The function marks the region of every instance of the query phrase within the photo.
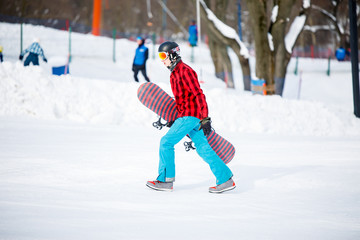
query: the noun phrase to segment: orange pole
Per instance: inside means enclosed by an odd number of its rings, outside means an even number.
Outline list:
[[[263,95],[267,95],[266,87],[266,83],[263,83]]]
[[[102,0],[93,0],[93,15],[92,30],[92,34],[96,36],[98,36],[100,35],[100,31],[101,13],[101,5]]]

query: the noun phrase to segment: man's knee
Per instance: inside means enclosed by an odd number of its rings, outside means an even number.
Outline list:
[[[171,139],[166,135],[162,137],[160,143],[160,148],[165,149],[169,149],[174,148],[175,143],[172,141],[171,140]]]

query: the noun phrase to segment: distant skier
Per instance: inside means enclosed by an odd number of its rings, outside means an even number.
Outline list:
[[[146,70],[146,62],[148,58],[148,48],[144,45],[145,41],[143,38],[139,37],[137,39],[138,47],[136,50],[136,51],[132,67],[132,69],[134,73],[134,78],[136,82],[139,82],[139,80],[137,76],[139,71],[141,71],[142,74],[147,82],[150,82],[150,80],[147,75]]]
[[[37,38],[35,38],[32,44],[20,54],[19,59],[22,61],[25,54],[28,53],[29,53],[24,63],[24,66],[28,66],[31,63],[33,63],[33,65],[39,65],[39,61],[38,59],[39,55],[43,58],[44,62],[47,62],[47,60],[44,54],[44,52],[40,45],[40,40]]]
[[[189,27],[188,32],[189,30],[189,37],[188,42],[189,40],[189,45],[193,47],[196,46],[197,46],[198,37],[198,33],[197,26],[195,20],[192,20]]]
[[[235,184],[232,179],[233,175],[229,168],[210,146],[206,137],[211,131],[211,120],[208,114],[208,108],[205,96],[199,84],[196,72],[189,66],[182,62],[180,55],[180,50],[178,44],[174,42],[165,42],[160,45],[158,50],[160,59],[167,68],[171,71],[170,78],[171,88],[175,98],[176,106],[179,117],[171,124],[169,124],[170,128],[168,132],[162,138],[160,143],[158,176],[156,180],[147,182],[147,186],[153,189],[163,191],[172,191],[175,178],[175,159],[174,146],[188,134],[195,144],[195,146],[198,154],[209,166],[216,179],[216,186],[208,188],[210,193],[220,193],[231,190],[235,188]]]

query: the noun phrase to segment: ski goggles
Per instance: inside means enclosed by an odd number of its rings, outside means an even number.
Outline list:
[[[163,61],[169,57],[167,56],[169,56],[167,52],[159,52],[159,58]]]

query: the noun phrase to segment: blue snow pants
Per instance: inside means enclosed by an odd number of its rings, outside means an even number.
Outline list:
[[[216,179],[216,184],[218,185],[223,183],[230,179],[233,175],[231,171],[228,167],[215,152],[208,143],[207,139],[202,130],[198,130],[200,126],[200,121],[198,118],[189,116],[190,117],[183,117],[176,119],[166,135],[161,138],[159,154],[160,155],[159,168],[159,175],[157,180],[163,182],[171,182],[175,181],[175,153],[174,146],[183,138],[188,134],[194,143],[198,154],[209,166]]]
[[[33,53],[29,53],[29,54],[24,63],[24,66],[30,66],[28,65],[32,62],[34,66],[39,65],[39,62],[38,55]]]

